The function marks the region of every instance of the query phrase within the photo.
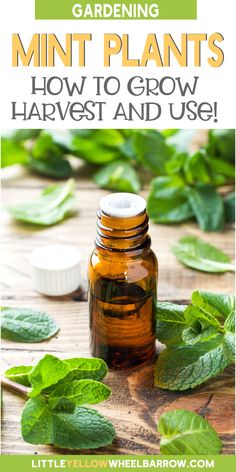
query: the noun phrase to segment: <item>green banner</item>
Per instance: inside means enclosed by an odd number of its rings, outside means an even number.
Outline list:
[[[0,456],[0,462],[1,470],[9,472],[56,471],[69,472],[78,470],[98,472],[97,471],[115,470],[130,471],[134,472],[163,470],[166,472],[181,471],[224,472],[231,472],[235,471],[236,461],[236,457],[231,455],[211,456],[185,456],[139,455],[81,455],[31,455],[26,456],[20,455],[15,456]]]
[[[47,19],[56,20],[60,19],[99,20],[110,20],[114,19],[121,20],[138,19],[143,20],[147,19],[174,20],[197,19],[197,0],[125,0],[102,0],[78,0],[78,2],[75,0],[35,0],[35,19]]]

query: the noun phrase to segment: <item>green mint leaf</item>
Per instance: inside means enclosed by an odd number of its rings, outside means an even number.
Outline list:
[[[218,157],[223,160],[227,160],[233,162],[234,162],[235,158],[235,129],[213,129],[209,131],[209,138],[207,147],[207,151],[210,156]]]
[[[54,185],[44,189],[40,197],[28,203],[18,205],[9,209],[12,216],[16,219],[21,221],[38,225],[49,226],[57,223],[73,212],[75,203],[75,199],[73,195],[74,191],[74,179],[69,179],[64,185]]]
[[[141,187],[138,175],[134,169],[129,163],[119,160],[120,161],[115,161],[99,170],[94,176],[94,180],[97,184],[100,187],[116,191],[125,192],[131,192],[138,193]]]
[[[68,160],[57,156],[52,155],[44,159],[38,160],[40,159],[35,159],[31,157],[29,159],[28,166],[31,170],[40,174],[59,179],[68,178],[72,175],[72,169],[70,164]]]
[[[87,379],[91,379],[99,381],[103,379],[106,375],[108,371],[107,364],[101,359],[95,358],[73,358],[69,359],[65,359],[64,361],[70,370],[65,379],[66,382],[74,380]]]
[[[4,375],[11,380],[15,382],[28,387],[29,386],[30,387],[31,385],[29,381],[29,374],[33,368],[32,366],[18,366],[10,368],[6,371],[5,371]]]
[[[155,385],[161,388],[175,391],[176,390],[183,391],[197,386],[222,372],[231,362],[229,358],[225,356],[223,346],[224,338],[224,334],[219,334],[208,341],[194,344],[196,345],[171,346],[161,352],[157,360],[154,375]]]
[[[223,176],[225,182],[233,180],[235,176],[235,168],[233,164],[229,162],[210,156],[208,158],[208,163],[213,173],[217,174],[222,178]]]
[[[114,428],[111,422],[96,411],[92,409],[84,407],[76,407],[73,413],[58,413],[52,412],[53,424],[53,437],[52,442],[55,446],[73,449],[94,449],[111,444],[115,436]]]
[[[53,426],[52,415],[49,409],[45,399],[42,397],[38,397],[29,399],[22,410],[21,423],[21,430],[23,438],[26,442],[33,444],[48,444],[52,443],[53,433]]]
[[[232,311],[228,316],[226,319],[225,324],[224,322],[224,327],[226,331],[231,331],[229,332],[235,333],[235,310],[232,310]]]
[[[187,156],[186,160],[183,167],[184,177],[188,184],[194,184],[197,182],[201,182],[205,184],[209,184],[212,183],[212,176],[209,167],[207,159],[206,151],[203,149]]]
[[[196,182],[200,182],[208,184],[212,182],[212,177],[210,173],[205,150],[200,150],[200,151],[190,154],[186,152],[178,153],[180,152],[175,153],[170,160],[166,163],[166,168],[169,175],[175,175],[177,174],[182,177],[184,181],[188,184],[195,184]]]
[[[194,323],[197,322],[200,327],[204,328],[210,326],[214,327],[216,329],[220,328],[220,324],[218,320],[216,318],[211,312],[207,312],[206,310],[202,310],[200,307],[196,306],[189,305],[185,310],[184,314],[187,324],[194,327]],[[196,329],[197,331],[197,326]]]
[[[64,152],[64,148],[54,141],[52,135],[49,133],[43,130],[42,129],[39,135],[34,142],[34,143],[31,150],[32,157],[38,160],[45,160],[53,156],[54,157],[60,158],[63,156]]]
[[[220,331],[220,324],[214,316],[209,313],[203,311],[198,307],[190,305],[186,308],[184,315],[186,322],[189,327],[183,330],[182,337],[183,341],[187,344],[195,344],[199,342],[203,342],[207,341],[213,337],[218,335]]]
[[[64,158],[64,154],[67,149],[63,146],[59,145],[53,138],[52,134],[44,131],[41,131],[40,135],[36,139],[31,150],[32,155],[29,160],[28,166],[32,170],[41,174],[49,176],[55,178],[69,178],[72,173],[72,169],[68,160]]]
[[[172,149],[166,144],[165,140],[162,135],[158,131],[154,130],[143,130],[135,135],[134,140],[134,146],[136,153],[138,162],[151,170],[155,173],[159,175],[166,175],[166,163],[170,157],[172,153]]]
[[[227,222],[230,223],[234,223],[235,221],[235,192],[233,192],[231,193],[225,197],[224,202],[225,217]]]
[[[16,164],[27,164],[28,160],[28,152],[21,143],[15,142],[8,138],[2,138],[1,145],[1,167],[5,167],[10,166]]]
[[[26,308],[21,308],[1,307],[1,336],[3,339],[7,339],[18,342],[32,343],[46,340],[56,334],[59,329],[59,327],[50,315],[45,313]]]
[[[70,359],[66,359],[63,361],[69,369],[68,373],[65,377],[49,387],[45,389],[43,389],[43,393],[49,393],[62,383],[71,382],[75,380],[86,379],[90,379],[99,381],[103,379],[106,375],[108,371],[108,368],[106,364],[102,359],[94,358],[74,358]]]
[[[184,221],[192,217],[193,213],[186,196],[186,188],[184,182],[177,176],[159,177],[152,180],[151,187],[147,202],[147,210],[151,219],[156,223],[176,223]]]
[[[198,184],[194,187],[188,187],[187,193],[188,197],[188,201],[191,208],[200,226],[203,231],[219,231],[222,229],[224,222],[224,210],[223,201],[220,195],[218,194],[213,186],[205,184]]]
[[[160,448],[160,454],[185,455],[204,455],[219,454],[222,446],[221,442],[214,428],[206,420],[196,413],[182,409],[175,410],[169,411],[161,416],[158,425],[158,430],[161,435]]]
[[[64,382],[53,390],[49,396],[49,405],[52,410],[57,406],[58,402],[61,398],[65,398],[77,406],[82,405],[99,403],[109,398],[111,391],[109,387],[100,382],[94,380],[85,379],[81,380],[75,380],[71,382]]]
[[[38,395],[41,391],[55,384],[60,380],[66,377],[66,376],[70,370],[70,368],[68,364],[52,355],[46,354],[38,363],[29,374],[29,379],[32,389],[28,396],[33,397]]]
[[[223,347],[224,349],[224,353],[233,363],[235,360],[235,318],[236,314],[234,309],[228,316],[224,324],[225,334],[224,343]]]
[[[191,236],[187,236],[180,239],[178,241],[172,248],[172,251],[177,258],[184,264],[189,267],[202,271],[206,272],[219,273],[229,271],[234,271],[234,265],[230,263],[230,259],[224,252],[217,248],[195,237]]]
[[[92,164],[104,165],[114,160],[122,157],[119,147],[123,145],[125,141],[123,135],[119,130],[111,129],[104,129],[102,130],[77,130],[74,134],[73,139],[71,145],[71,149],[72,153]]]
[[[179,129],[165,129],[160,131],[164,138],[168,138],[174,135],[180,131]]]
[[[192,304],[197,306],[203,311],[210,314],[215,317],[223,320],[227,318],[230,313],[235,309],[235,297],[231,295],[221,294],[220,293],[208,292],[199,290],[192,293],[191,300],[192,300]]]
[[[166,344],[167,346],[171,345],[182,344],[183,342],[182,337],[182,333],[186,326],[186,321],[184,316],[184,312],[186,307],[185,305],[179,305],[171,303],[165,302],[158,302],[156,309],[156,336],[158,340],[162,343]]]
[[[21,422],[22,434],[24,440],[32,444],[52,444],[58,447],[73,449],[79,449],[84,448],[89,449],[93,449],[107,445],[112,443],[115,435],[114,427],[111,422],[96,411],[85,407],[76,407],[72,413],[62,413],[54,411],[50,411],[48,405],[43,397],[37,397],[29,400],[26,404],[22,412]]]
[[[185,344],[189,344],[191,345],[196,344],[200,342],[204,342],[210,340],[212,337],[217,336],[218,332],[215,328],[211,326],[208,326],[203,329],[201,326],[200,330],[201,329],[199,333],[197,332],[191,327],[184,329],[182,335],[182,339]],[[197,322],[196,321],[195,326],[199,323]]]
[[[234,334],[230,332],[226,332],[224,337],[223,348],[224,355],[229,359],[231,363],[235,362],[235,334]]]
[[[168,174],[168,175],[172,176],[177,174],[183,178],[184,177],[183,173],[183,169],[188,158],[188,154],[186,153],[174,153],[170,160],[166,163],[166,170]]]
[[[75,409],[75,403],[74,403],[67,398],[65,397],[61,397],[53,400],[50,400],[49,405],[50,410],[54,410],[54,412],[73,413]]]
[[[19,142],[28,141],[26,140],[37,138],[41,131],[40,129],[15,129],[13,130],[4,130],[2,131],[2,135],[4,138],[8,138],[11,142]]]
[[[55,143],[62,150],[64,154],[69,154],[72,148],[72,142],[74,135],[75,131],[74,130],[62,129],[58,130],[52,129],[47,129],[46,133],[51,136],[53,143]],[[41,132],[42,134],[42,129]]]

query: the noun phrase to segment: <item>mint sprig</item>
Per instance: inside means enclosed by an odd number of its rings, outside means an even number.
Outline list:
[[[90,377],[96,377],[101,379],[107,374],[107,367],[104,361],[99,359],[88,359],[76,358],[65,360],[61,360],[54,356],[46,354],[35,367],[29,366],[22,366],[14,367],[5,372],[5,377],[24,385],[30,385],[31,389],[10,383],[9,387],[14,389],[19,393],[27,394],[30,398],[26,403],[23,409],[21,419],[21,429],[24,440],[32,444],[50,444],[60,447],[74,449],[86,448],[92,449],[104,446],[112,443],[115,433],[112,423],[95,410],[84,405],[99,403],[109,398],[111,391],[106,385]],[[7,387],[7,379],[2,383]],[[74,377],[73,381],[70,376]]]
[[[168,347],[160,353],[156,363],[154,377],[156,386],[165,389],[182,391],[190,388],[194,388],[220,373],[235,360],[235,328],[234,324],[235,300],[234,296],[201,291],[197,291],[192,293],[192,302],[188,307],[165,303],[157,303],[157,338]]]

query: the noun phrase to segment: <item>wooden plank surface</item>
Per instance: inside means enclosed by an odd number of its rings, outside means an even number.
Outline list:
[[[61,328],[59,333],[48,342],[33,344],[21,344],[8,341],[2,341],[2,371],[14,365],[35,363],[46,351],[65,358],[76,356],[89,356],[88,308],[87,304],[86,281],[87,260],[92,249],[96,226],[96,213],[99,199],[107,192],[103,190],[97,189],[88,177],[85,170],[81,170],[82,177],[76,181],[76,193],[78,200],[78,214],[59,225],[45,229],[29,227],[13,222],[5,210],[2,216],[2,305],[28,307],[50,312],[58,322]],[[188,408],[204,415],[217,430],[223,441],[223,453],[234,453],[234,429],[233,418],[234,392],[233,369],[229,368],[220,376],[192,392],[183,393],[173,393],[153,388],[153,364],[141,368],[121,372],[111,371],[105,381],[111,386],[113,393],[111,399],[96,408],[113,421],[118,436],[112,446],[91,452],[97,454],[109,453],[113,454],[158,454],[158,435],[156,429],[157,420],[163,412],[178,407]],[[234,290],[234,276],[230,273],[219,275],[205,274],[183,267],[171,253],[170,246],[182,235],[194,235],[214,244],[225,251],[230,257],[234,258],[234,232],[229,226],[223,233],[202,234],[194,222],[176,226],[150,225],[150,231],[154,250],[158,256],[160,267],[158,290],[160,300],[188,301],[194,289],[202,289],[228,293]],[[81,290],[61,299],[41,296],[32,290],[29,258],[32,250],[38,246],[56,242],[73,244],[79,247],[83,256],[82,264],[83,286]],[[25,443],[20,436],[20,412],[25,400],[5,390],[3,393],[2,454],[47,454],[56,453],[71,454],[71,451],[57,450],[48,446],[36,446]],[[31,200],[50,181],[27,174],[4,183],[2,194],[3,204],[9,206],[17,203]],[[76,451],[75,454],[85,453],[89,451]],[[142,196],[148,195],[145,188]]]

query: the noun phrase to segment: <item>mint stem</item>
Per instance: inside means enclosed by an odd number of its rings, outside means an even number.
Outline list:
[[[12,381],[9,379],[5,377],[2,376],[0,377],[1,381],[1,386],[6,389],[9,390],[11,390],[25,397],[27,397],[30,390],[30,388]]]

